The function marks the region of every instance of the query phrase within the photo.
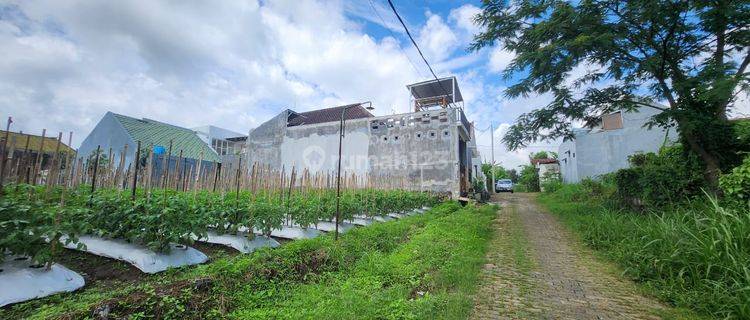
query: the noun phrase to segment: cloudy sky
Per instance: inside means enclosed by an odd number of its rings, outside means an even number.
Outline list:
[[[73,131],[75,148],[107,111],[154,119],[187,127],[211,124],[244,133],[286,108],[302,111],[367,100],[373,101],[377,115],[407,112],[409,98],[405,85],[430,78],[429,73],[384,0],[320,1],[311,0],[267,1],[60,1],[30,0],[17,2],[0,0],[0,116],[14,116],[13,129],[39,134],[44,127],[50,132]],[[502,81],[500,73],[513,57],[499,47],[470,53],[466,49],[477,29],[471,19],[479,10],[479,1],[417,0],[395,0],[397,7],[438,76],[457,75],[464,98],[467,117],[476,124],[480,152],[490,155],[490,124],[495,123],[497,138],[519,114],[546,104],[548,96],[509,100],[503,97],[502,90],[514,80]],[[527,152],[544,149],[547,144],[538,144],[525,150],[509,152],[502,146],[495,147],[496,159],[508,168],[527,162]]]

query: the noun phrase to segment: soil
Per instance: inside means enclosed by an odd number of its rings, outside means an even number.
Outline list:
[[[87,287],[96,282],[134,282],[143,279],[147,275],[128,263],[113,259],[99,256],[80,251],[69,249],[64,249],[55,259],[56,262],[80,274],[84,278]]]
[[[620,277],[612,266],[598,259],[552,215],[541,209],[535,202],[535,195],[515,193],[495,196],[494,201],[502,206],[494,223],[496,234],[489,247],[476,298],[472,319],[544,318],[549,319],[660,319],[662,315],[671,314],[670,309],[652,298],[643,295],[633,283]]]
[[[209,262],[214,261],[219,258],[224,257],[231,257],[240,254],[240,252],[233,248],[224,245],[202,242],[194,242],[191,247],[205,254],[209,257]]]

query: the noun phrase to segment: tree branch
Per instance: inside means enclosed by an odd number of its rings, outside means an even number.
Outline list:
[[[735,78],[739,79],[744,73],[746,68],[747,68],[748,64],[750,64],[750,52],[748,52],[748,53],[741,63],[735,75]]]

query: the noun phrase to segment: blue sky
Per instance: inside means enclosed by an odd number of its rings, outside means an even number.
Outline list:
[[[13,129],[39,134],[44,127],[51,133],[74,131],[73,147],[77,146],[107,111],[154,119],[186,127],[193,127],[211,124],[244,133],[287,108],[302,111],[363,101],[372,101],[378,115],[407,112],[410,108],[407,84],[429,79],[429,72],[384,0],[287,0],[186,2],[182,1],[0,0],[0,77],[0,116],[14,116]],[[456,75],[464,97],[467,116],[476,124],[479,149],[488,158],[490,154],[490,123],[495,124],[496,142],[518,115],[548,104],[549,95],[537,95],[516,99],[505,99],[501,91],[516,79],[502,80],[501,73],[514,56],[498,46],[469,53],[466,48],[480,28],[472,23],[472,17],[481,10],[479,1],[415,0],[393,0],[438,76]],[[511,152],[498,144],[495,150],[497,160],[506,167],[514,167],[527,162],[529,152],[557,148],[553,143],[535,143],[528,149]],[[583,65],[569,72],[571,79],[584,75],[594,66]]]

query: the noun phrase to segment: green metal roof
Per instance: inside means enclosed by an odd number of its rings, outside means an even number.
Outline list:
[[[118,114],[113,114],[122,125],[135,142],[141,141],[141,148],[148,150],[148,145],[162,146],[167,150],[172,140],[172,156],[178,156],[181,149],[184,157],[188,158],[199,159],[202,151],[203,159],[207,161],[220,161],[218,155],[202,140],[197,135],[195,131],[188,129],[148,119],[138,119]]]

